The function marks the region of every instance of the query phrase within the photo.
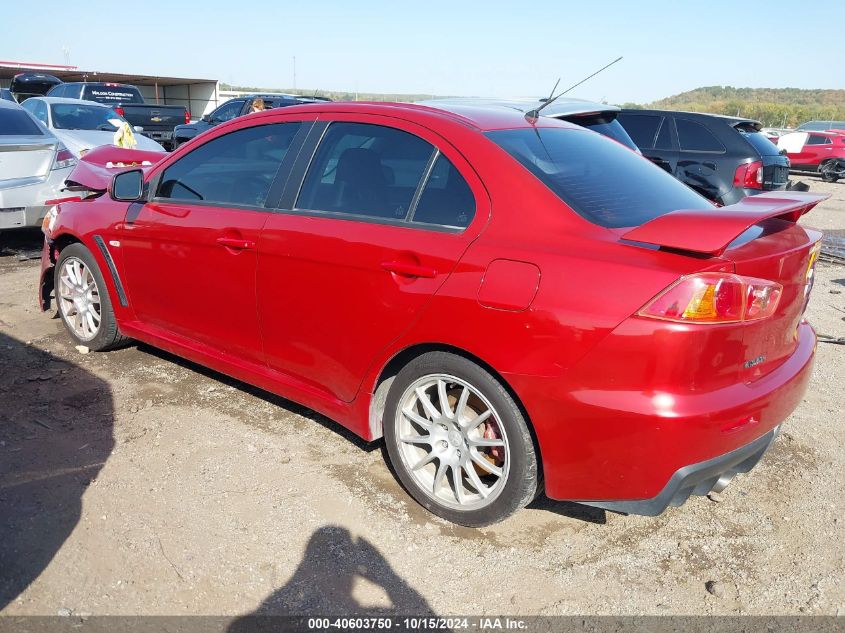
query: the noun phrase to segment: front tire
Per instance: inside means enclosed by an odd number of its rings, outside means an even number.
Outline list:
[[[433,513],[457,524],[474,527],[481,527],[501,521],[526,505],[536,496],[539,484],[537,456],[532,438],[522,411],[500,381],[483,368],[463,357],[444,352],[431,352],[416,358],[400,371],[390,388],[384,413],[384,434],[389,458],[401,483],[413,498]]]
[[[61,250],[55,269],[54,287],[59,314],[66,329],[76,345],[83,345],[94,351],[104,351],[118,346],[126,341],[119,331],[103,276],[91,252],[82,244],[74,243]]]

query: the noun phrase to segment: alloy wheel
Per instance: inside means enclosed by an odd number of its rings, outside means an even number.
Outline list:
[[[65,322],[80,340],[87,341],[94,339],[99,331],[102,317],[99,289],[92,273],[88,266],[81,260],[75,257],[69,257],[62,262],[57,293],[59,299],[60,311]]]

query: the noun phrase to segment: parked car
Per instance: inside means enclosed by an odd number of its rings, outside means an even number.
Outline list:
[[[324,97],[308,97],[296,95],[280,94],[250,94],[228,100],[198,121],[177,125],[173,133],[173,143],[174,149],[194,138],[201,133],[215,126],[251,112],[253,104],[258,100],[262,101],[265,109],[271,109],[318,102],[327,102],[331,100]]]
[[[795,131],[825,131],[840,128],[845,128],[845,121],[828,120],[828,121],[813,120],[802,124],[797,127]]]
[[[190,114],[184,106],[151,104],[146,104],[139,90],[134,86],[115,83],[91,82],[69,82],[51,89],[47,96],[78,99],[98,102],[110,106],[134,127],[139,128],[140,133],[156,141],[168,149],[172,149],[172,140],[173,130],[176,125],[190,122]]]
[[[464,108],[459,114],[416,104],[326,104],[283,108],[233,119],[145,168],[96,168],[126,161],[126,149],[101,147],[84,156],[70,180],[101,194],[56,206],[46,221],[40,292],[42,309],[49,309],[54,290],[60,316],[73,342],[97,351],[110,349],[133,337],[296,401],[341,423],[368,441],[384,437],[390,461],[407,492],[430,511],[460,524],[478,526],[501,520],[544,491],[548,496],[631,513],[657,514],[695,494],[722,489],[736,472],[746,472],[760,459],[806,390],[817,340],[804,316],[822,234],[795,222],[825,196],[797,192],[765,194],[721,210],[635,152],[599,134],[545,116],[533,121],[507,108]]]
[[[38,226],[47,211],[46,201],[57,197],[63,184],[76,162],[75,156],[63,146],[61,142],[27,113],[19,104],[0,99],[0,230]]]
[[[55,86],[61,84],[62,80],[52,75],[41,73],[19,73],[13,77],[10,87],[10,92],[14,95],[17,102],[21,103],[33,96],[40,96],[44,95]]]
[[[17,103],[16,99],[15,99],[10,90],[2,88],[0,88],[0,100],[4,100],[13,102]]]
[[[579,99],[562,97],[542,109],[541,115],[577,124],[609,137],[638,152],[640,151],[626,131],[616,119],[621,109],[615,106]],[[512,99],[508,100],[469,98],[452,98],[421,101],[417,103],[460,113],[461,108],[468,107],[472,108],[483,107],[506,108],[526,113],[543,106],[544,100],[528,99]]]
[[[705,197],[721,205],[734,204],[746,196],[774,190],[785,190],[789,183],[789,161],[761,131],[762,125],[754,120],[716,115],[658,110],[633,110],[623,109],[618,120],[647,158]]]
[[[778,148],[786,153],[790,160],[792,169],[797,171],[817,173],[827,182],[835,182],[841,178],[845,178],[845,134],[831,131],[825,132],[817,132],[797,131],[792,133],[781,136],[778,142]]]
[[[91,101],[51,97],[33,97],[21,105],[46,127],[78,158],[93,148],[103,145],[110,145],[114,143],[114,135],[120,125],[126,121],[109,106]],[[136,134],[137,149],[151,151],[165,151],[162,146],[148,137]]]

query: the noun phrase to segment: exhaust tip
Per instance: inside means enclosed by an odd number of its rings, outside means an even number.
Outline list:
[[[735,472],[732,472],[721,475],[711,489],[711,492],[720,493],[728,486],[736,474]]]

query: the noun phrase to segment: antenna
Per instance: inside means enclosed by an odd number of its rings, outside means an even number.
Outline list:
[[[598,74],[623,59],[623,57],[621,56],[590,75],[556,95],[547,99],[538,107],[526,113],[524,118],[533,124],[539,117],[540,112],[549,105],[565,94]],[[560,81],[559,79],[555,85],[555,89]]]

